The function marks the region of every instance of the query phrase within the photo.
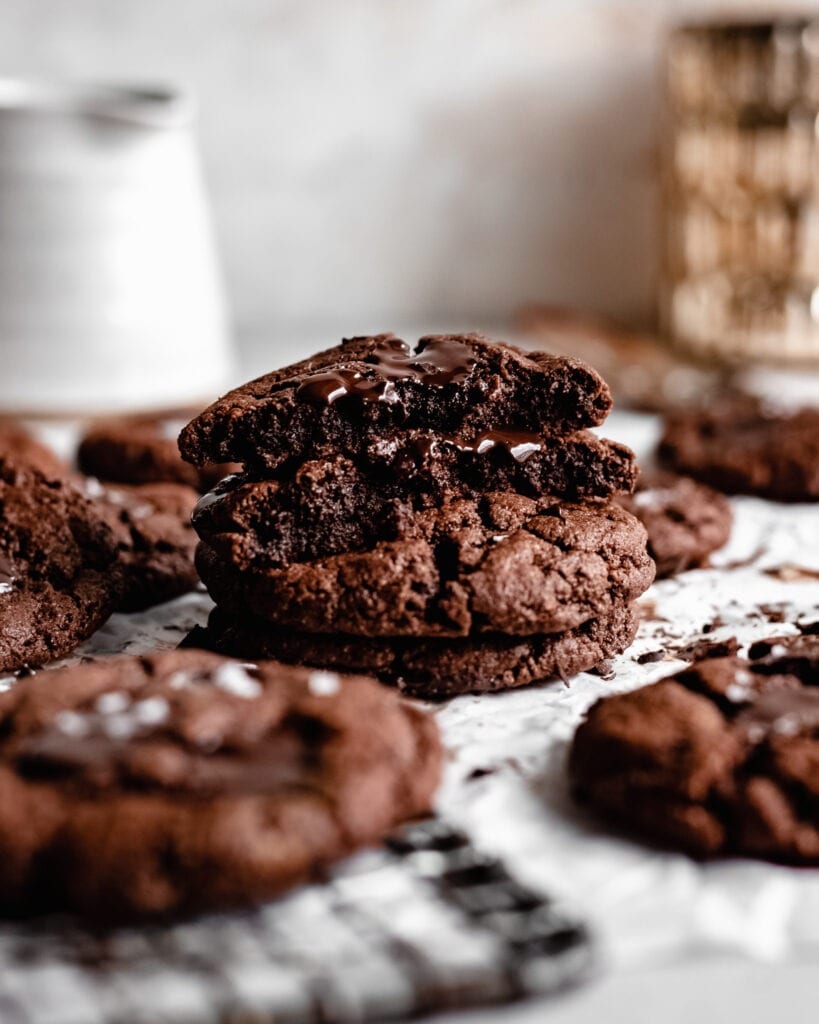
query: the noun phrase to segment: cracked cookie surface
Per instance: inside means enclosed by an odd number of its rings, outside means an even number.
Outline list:
[[[142,610],[193,590],[200,582],[194,563],[196,536],[189,519],[198,499],[198,493],[186,485],[170,483],[134,485],[103,485],[91,478],[84,482],[83,492],[94,501],[99,513],[112,530],[117,544],[117,559],[122,572],[122,589],[116,611],[129,612]]]
[[[730,537],[733,517],[730,504],[724,495],[690,478],[660,471],[641,477],[633,495],[618,496],[617,502],[641,521],[647,530],[649,551],[656,564],[658,578],[668,577],[690,569],[704,566],[710,554],[724,545]]]
[[[547,500],[538,502],[512,493],[493,493],[476,500],[463,499],[409,516],[397,540],[376,543],[371,549],[275,568],[234,561],[203,542],[196,553],[200,576],[219,605],[304,632],[345,633],[361,636],[462,636],[490,631],[521,635],[561,632],[608,613],[617,605],[633,600],[651,584],[655,566],[647,554],[645,528],[632,516],[611,501],[574,505]]]
[[[352,338],[317,355],[249,382],[222,397],[187,425],[178,439],[183,457],[196,466],[215,461],[234,461],[265,476],[283,466],[335,453],[356,456],[374,437],[387,437],[398,430],[424,429],[440,434],[476,434],[515,425],[515,430],[558,435],[601,424],[611,407],[610,391],[594,370],[577,360],[521,350],[474,335],[445,335],[424,337],[412,348],[394,335]]]
[[[17,464],[0,456],[0,671],[10,671],[55,660],[69,653],[98,628],[112,612],[120,592],[121,579],[117,565],[115,539],[96,507],[64,480],[47,480],[38,470],[25,463]]]
[[[569,771],[575,793],[614,824],[629,827],[649,839],[700,857],[741,854],[790,863],[819,864],[819,636],[779,637],[751,645],[747,657],[719,657],[696,662],[689,669],[639,690],[598,700],[577,732],[570,752]]]
[[[68,910],[106,920],[185,913],[257,902],[319,875],[327,865],[362,845],[378,841],[399,821],[427,811],[441,771],[441,746],[433,717],[370,679],[268,664],[249,665],[190,649],[140,657],[122,657],[36,674],[0,696],[0,849],[3,859],[0,906],[7,912]]]

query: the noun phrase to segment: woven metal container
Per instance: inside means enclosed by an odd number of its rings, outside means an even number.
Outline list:
[[[819,363],[819,18],[772,23],[718,24],[680,27],[671,34],[666,61],[667,121],[663,149],[664,239],[660,298],[662,326],[677,346],[699,355],[736,362],[751,358],[790,363]]]

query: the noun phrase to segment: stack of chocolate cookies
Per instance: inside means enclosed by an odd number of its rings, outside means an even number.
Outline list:
[[[392,335],[358,338],[235,389],[194,419],[180,434],[180,452],[195,466],[234,460],[244,467],[199,501],[193,521],[200,538],[196,565],[217,606],[197,643],[228,654],[373,674],[415,695],[434,696],[508,688],[590,669],[629,646],[637,626],[633,604],[655,575],[642,524],[610,498],[632,490],[637,472],[631,450],[588,432],[604,420],[612,404],[607,386],[593,370],[576,360],[520,350],[473,335],[423,337],[414,348]]]

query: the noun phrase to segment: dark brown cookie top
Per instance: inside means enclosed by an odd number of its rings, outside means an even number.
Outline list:
[[[84,474],[109,482],[138,485],[162,482],[184,484],[201,492],[207,490],[224,477],[238,469],[236,465],[205,465],[198,469],[183,461],[179,453],[177,438],[185,422],[184,418],[145,415],[120,418],[99,423],[88,430],[81,440],[77,453],[77,465]]]
[[[570,756],[570,772],[577,794],[618,823],[633,827],[647,837],[700,856],[742,854],[795,863],[819,863],[819,657],[819,636],[777,638],[752,645],[748,658],[728,657],[700,661],[681,673],[636,691],[599,700],[577,732]]]
[[[211,612],[207,628],[195,630],[188,643],[242,658],[271,658],[289,663],[348,672],[372,674],[412,696],[438,700],[463,694],[505,690],[559,679],[566,680],[623,652],[633,641],[637,628],[637,618],[631,606],[619,605],[605,618],[588,620],[576,628],[555,634],[521,637],[486,634],[479,637],[449,639],[401,638],[364,638],[333,634],[304,633],[289,629],[279,629],[247,615],[231,616],[218,607]]]
[[[68,909],[108,917],[179,912],[261,900],[309,877],[356,846],[379,839],[395,822],[426,810],[440,774],[441,752],[434,720],[371,680],[266,663],[255,667],[204,652],[188,650],[141,657],[121,657],[35,675],[0,696],[0,838],[5,869],[0,884],[0,906],[27,909]]]
[[[748,493],[783,502],[819,501],[819,409],[808,408],[789,414],[773,411],[757,398],[741,396],[728,399],[706,412],[680,412],[667,417],[659,449],[660,458],[673,469],[696,478],[725,493]]]
[[[135,485],[104,485],[89,477],[84,483],[84,494],[95,501],[102,517],[112,530],[117,544],[118,560],[122,570],[123,586],[117,609],[122,612],[138,611],[188,592],[196,587],[199,579],[193,562],[197,540],[190,519],[199,497],[198,492],[185,485],[170,483]]]
[[[381,541],[400,539],[414,513],[462,497],[475,498],[489,491],[509,490],[535,497],[553,495],[573,501],[630,489],[637,472],[631,450],[585,432],[562,439],[506,434],[503,441],[487,434],[464,444],[436,439],[427,433],[412,432],[402,441],[374,443],[365,468],[342,455],[305,463],[285,480],[258,480],[242,475],[230,477],[199,501],[193,520],[199,535],[217,550],[240,549],[242,561],[272,567],[365,549]]]
[[[64,480],[47,480],[38,470],[24,463],[19,465],[0,456],[0,654],[0,670],[7,671],[54,660],[70,652],[108,617],[114,606],[120,585],[114,537],[95,507]]]
[[[11,423],[0,423],[0,457],[11,460],[18,464],[24,463],[38,470],[49,479],[61,479],[69,476],[69,469],[65,462],[59,458],[55,452],[38,440],[22,427]]]
[[[602,423],[612,404],[607,386],[592,369],[575,360],[538,353],[529,353],[470,334],[423,337],[413,348],[391,334],[350,339],[335,347],[239,387],[214,403],[183,430],[179,443],[183,456],[194,465],[230,460],[265,474],[286,464],[336,453],[355,455],[375,437],[391,436],[398,429],[425,429],[436,433],[470,436],[515,425],[516,431],[559,434]]]
[[[511,493],[492,493],[477,500],[464,499],[411,515],[402,526],[400,540],[380,542],[370,549],[272,569],[248,557],[240,535],[221,535],[229,540],[217,550],[203,543],[198,550],[196,567],[218,605],[235,610],[244,609],[275,624],[305,631],[373,636],[458,636],[495,631],[519,635],[557,632],[577,626],[586,619],[607,614],[613,606],[634,599],[650,585],[655,567],[646,551],[646,531],[636,519],[615,504],[603,502],[574,505],[547,500],[538,502]]]
[[[658,472],[640,476],[635,494],[618,497],[617,502],[643,522],[648,534],[648,549],[656,564],[658,578],[667,577],[706,564],[709,555],[724,545],[729,539],[732,525],[732,514],[730,504],[724,495],[707,486],[689,478],[666,472]]]

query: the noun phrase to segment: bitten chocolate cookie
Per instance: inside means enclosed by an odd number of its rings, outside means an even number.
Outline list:
[[[727,400],[709,411],[675,413],[667,418],[659,449],[660,458],[671,468],[700,480],[725,493],[746,493],[784,502],[819,501],[819,409],[807,408],[791,414],[773,412],[758,399],[743,396]]]
[[[635,494],[617,497],[618,503],[641,521],[647,530],[649,552],[656,564],[658,578],[671,576],[689,569],[704,566],[710,554],[724,545],[730,537],[732,521],[731,505],[723,495],[709,487],[694,480],[669,473],[659,472],[640,478]]]
[[[216,602],[225,608],[247,611],[272,623],[308,632],[348,633],[360,636],[466,636],[474,633],[499,632],[517,635],[562,632],[590,618],[608,615],[613,607],[638,597],[653,581],[654,565],[646,551],[646,531],[635,518],[613,503],[573,505],[546,500],[538,502],[511,493],[494,493],[477,500],[462,500],[412,515],[396,541],[380,542],[370,549],[277,568],[264,566],[264,550],[252,551],[248,560],[242,535],[224,534],[218,548],[201,543],[197,551],[197,570]]]
[[[647,838],[701,857],[742,854],[791,863],[819,864],[819,678],[819,636],[780,638],[752,645],[748,658],[726,657],[696,662],[690,669],[639,690],[599,700],[575,735],[568,768],[576,794],[614,823],[634,829]]]
[[[214,547],[237,546],[243,550],[243,560],[262,560],[271,567],[364,549],[378,542],[399,539],[413,513],[461,497],[477,497],[489,491],[509,490],[535,497],[552,494],[573,501],[632,489],[637,472],[632,451],[584,432],[562,439],[496,432],[468,442],[441,441],[427,433],[409,432],[406,438],[372,444],[365,469],[343,455],[304,463],[286,480],[258,480],[238,474],[228,478],[200,500],[193,521],[199,535]]]
[[[248,616],[232,617],[219,608],[212,610],[207,628],[194,630],[185,643],[239,657],[272,659],[314,667],[372,674],[412,696],[437,699],[463,694],[503,690],[561,678],[567,679],[621,653],[630,646],[637,629],[637,617],[630,607],[620,605],[605,618],[588,620],[574,629],[559,634],[519,637],[492,634],[451,640],[400,638],[372,639],[339,635],[302,633],[292,630],[278,629]]]
[[[24,463],[37,469],[48,479],[65,479],[69,474],[68,466],[49,447],[37,440],[23,428],[8,424],[0,424],[0,458],[9,459],[19,465]]]
[[[68,910],[107,920],[182,913],[259,902],[318,875],[330,863],[360,846],[380,840],[398,821],[426,812],[440,776],[441,747],[433,718],[371,680],[268,664],[251,666],[190,649],[142,657],[120,657],[34,675],[0,696],[0,907],[5,912]]]
[[[120,581],[113,534],[92,504],[65,481],[48,480],[32,466],[0,458],[0,671],[12,671],[28,665],[38,665],[65,656],[90,635],[109,617],[119,595]]]
[[[336,453],[354,456],[375,437],[389,436],[397,430],[425,429],[437,434],[475,437],[483,432],[507,429],[511,423],[522,432],[559,435],[602,423],[611,406],[611,396],[603,380],[590,368],[575,360],[538,353],[530,353],[471,334],[423,337],[414,348],[390,334],[345,340],[341,345],[243,385],[217,401],[185,427],[178,440],[183,457],[195,465],[231,460],[265,476],[285,465]]]
[[[177,437],[184,424],[185,420],[151,416],[133,416],[101,423],[90,429],[81,440],[77,453],[77,464],[83,473],[104,481],[133,485],[163,482],[184,484],[202,492],[212,487],[221,479],[239,468],[235,465],[220,465],[206,464],[198,469],[181,460],[177,443]]]
[[[123,612],[138,611],[188,592],[196,587],[199,581],[194,562],[196,535],[189,520],[198,498],[198,493],[185,485],[168,483],[137,485],[106,486],[89,477],[85,485],[85,495],[95,500],[102,516],[111,528],[116,539],[119,563],[122,569],[123,589],[116,610]]]

